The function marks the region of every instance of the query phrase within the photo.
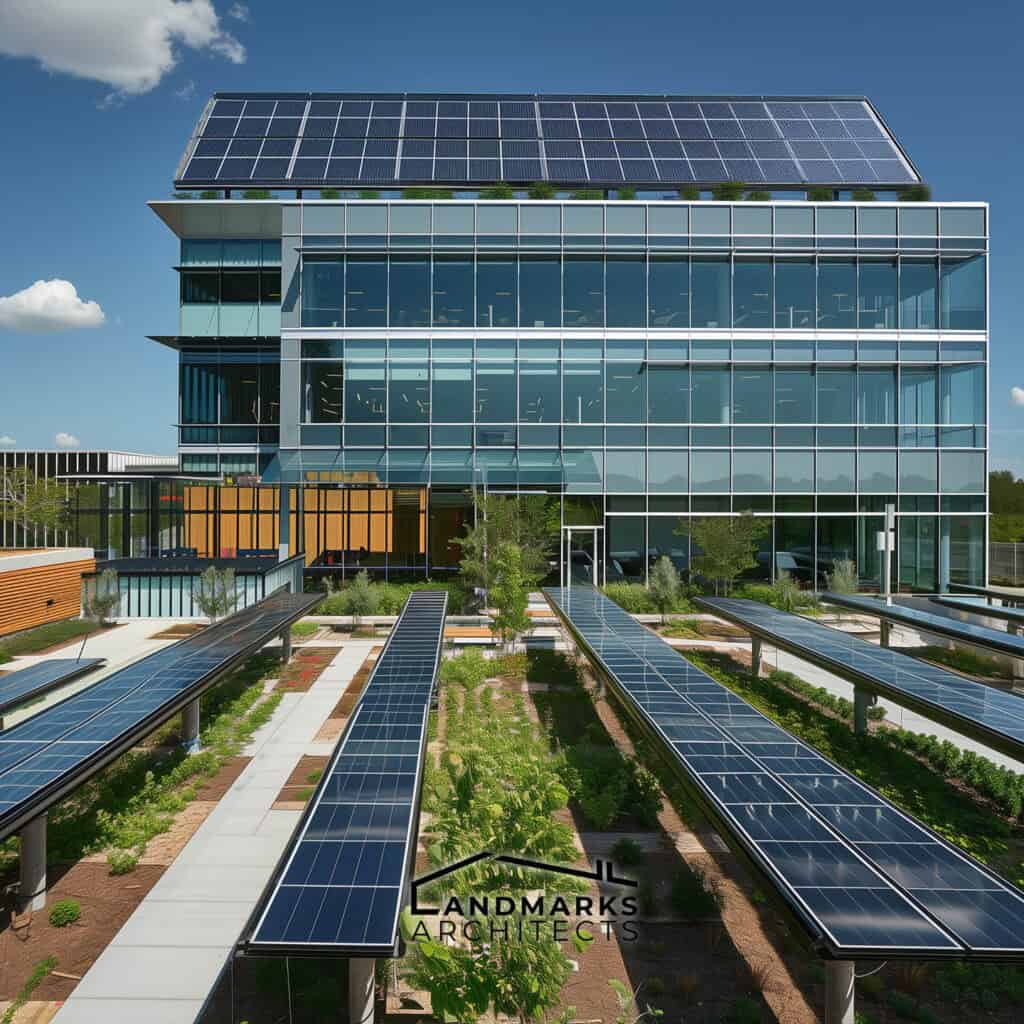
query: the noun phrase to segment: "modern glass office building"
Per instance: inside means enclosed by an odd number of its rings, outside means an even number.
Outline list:
[[[195,480],[232,478],[232,487],[203,483],[191,541],[201,553],[225,554],[219,513],[252,516],[259,548],[285,542],[314,569],[422,575],[454,570],[459,551],[450,541],[471,518],[473,491],[546,493],[555,504],[574,566],[607,578],[641,579],[660,554],[687,566],[691,518],[755,512],[773,524],[759,559],[762,576],[784,569],[812,583],[841,558],[853,558],[866,580],[879,573],[875,539],[887,502],[897,506],[898,583],[921,591],[984,579],[987,499],[987,208],[983,203],[903,201],[921,177],[871,105],[865,99],[270,95],[216,95],[207,106],[178,168],[176,199],[151,204],[181,241],[178,333],[157,339],[180,350],[179,470]],[[744,182],[724,201],[725,181]]]

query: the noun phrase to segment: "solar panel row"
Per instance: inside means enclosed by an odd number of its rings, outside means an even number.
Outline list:
[[[534,182],[541,179],[568,184],[711,183],[728,180],[778,185],[884,183],[897,186],[919,180],[888,131],[864,100],[785,101],[622,98],[616,100],[472,99],[369,97],[329,97],[215,96],[196,129],[178,179],[180,184],[279,184],[283,186],[330,184]]]
[[[830,670],[873,692],[951,727],[1017,759],[1024,759],[1024,701],[1018,696],[975,682],[955,673],[874,644],[860,638],[757,602],[724,598],[698,598],[698,604],[754,632],[772,644]]]
[[[26,668],[18,670],[0,678],[0,715],[92,671],[105,661],[101,658],[82,659],[48,659]]]
[[[883,799],[880,795],[791,735],[699,669],[596,590],[575,587],[545,591],[550,601],[615,688],[627,708],[662,741],[715,816],[775,884],[826,954],[842,959],[904,956],[923,959],[970,955],[999,958],[1024,952],[1024,895]]]
[[[935,596],[930,599],[940,605],[992,619],[999,619],[1008,623],[1013,628],[1019,628],[1024,626],[1024,609],[1002,605],[991,605],[985,597],[974,598],[966,597],[959,598],[955,597]]]
[[[0,839],[5,838],[85,780],[198,695],[242,659],[255,652],[318,603],[319,596],[282,592],[130,665],[0,734]]]
[[[1006,632],[971,623],[960,622],[955,619],[899,604],[887,605],[879,599],[856,595],[829,593],[821,595],[824,602],[857,610],[890,621],[916,627],[924,631],[1011,656],[1024,657],[1024,637],[1017,637]]]
[[[419,795],[430,705],[440,654],[447,600],[445,591],[420,591],[410,596],[369,679],[353,715],[256,914],[244,944],[257,952],[293,955],[306,953],[390,955],[397,941],[398,917],[417,834]]]

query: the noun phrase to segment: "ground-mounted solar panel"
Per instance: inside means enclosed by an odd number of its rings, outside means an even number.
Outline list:
[[[1024,628],[1024,609],[1005,605],[992,605],[983,597],[934,596],[930,600],[946,607],[988,618],[1001,620],[1007,623],[1010,629],[1017,629]]]
[[[989,586],[985,587],[972,585],[951,583],[949,589],[952,594],[969,594],[984,597],[988,600],[999,600],[1006,604],[1017,606],[1024,603],[1024,597],[1017,588],[1013,588],[997,586]]]
[[[248,93],[214,95],[201,116],[175,178],[179,187],[274,185],[283,188],[316,187],[325,184],[413,184],[426,180],[473,186],[502,180],[518,185],[540,180],[569,185],[584,181],[596,186],[710,184],[731,178],[770,187],[810,185],[900,187],[920,181],[919,175],[869,102],[861,98],[808,100],[760,97],[723,98],[635,96],[604,97],[373,95]],[[505,154],[500,168],[473,164],[456,168],[443,161],[427,176],[422,168],[382,157],[360,167],[329,166],[302,155],[302,147],[311,140],[393,140],[402,146],[413,140],[447,141],[499,140],[514,151]],[[548,162],[541,159],[540,145],[585,141],[646,147],[642,156],[600,158],[580,169],[569,157],[550,154]],[[647,144],[678,141],[703,143],[701,150],[653,158]],[[267,162],[289,156],[297,145],[300,155],[286,167]],[[515,145],[530,142],[537,152],[515,155]]]
[[[970,680],[958,674],[877,645],[850,634],[758,602],[740,599],[703,597],[695,600],[705,609],[739,625],[766,642],[839,675],[858,686],[949,727],[1011,757],[1024,761],[1024,701],[1018,696]]]
[[[6,838],[133,745],[220,679],[225,673],[288,628],[318,603],[318,595],[280,592],[120,670],[0,733],[0,839]]]
[[[377,660],[350,721],[241,942],[249,952],[270,955],[324,955],[391,956],[396,948],[400,910],[415,853],[423,759],[426,750],[428,717],[441,652],[447,597],[444,591],[418,591],[408,599],[381,655]]]
[[[76,679],[92,671],[104,663],[103,657],[82,659],[48,659],[26,668],[20,669],[0,677],[0,716],[18,707]]]
[[[1024,658],[1024,638],[976,624],[961,622],[955,619],[899,604],[886,605],[883,600],[859,595],[835,594],[829,592],[822,595],[822,600],[827,603],[849,608],[895,623],[907,625],[929,633],[1005,655]]]
[[[824,955],[840,959],[979,957],[995,959],[1019,958],[1024,951],[1024,894],[886,801],[882,796],[782,728],[705,673],[592,587],[571,587],[545,590],[550,602],[628,710],[652,734],[657,736],[718,824],[774,884]]]

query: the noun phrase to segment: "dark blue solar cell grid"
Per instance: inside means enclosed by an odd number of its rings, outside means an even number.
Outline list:
[[[422,591],[411,595],[368,681],[343,738],[310,804],[285,864],[273,885],[248,944],[275,952],[305,945],[338,951],[352,948],[390,950],[396,941],[399,901],[404,888],[418,813],[417,798],[430,704],[440,655],[447,598],[443,592]]]
[[[70,785],[86,778],[93,758],[107,747],[119,747],[149,722],[155,728],[162,719],[163,710],[187,692],[200,689],[224,668],[246,653],[258,649],[316,603],[309,595],[279,593],[137,662],[0,733],[0,838],[5,838],[19,825],[19,816],[29,808],[45,810],[46,795],[43,790],[55,783]]]
[[[12,672],[0,678],[0,715],[32,698],[39,696],[93,670],[103,663],[103,658],[77,659],[48,659],[29,667]]]
[[[654,160],[622,157],[627,163],[602,163],[581,169],[572,157],[549,151],[540,164],[518,156],[500,166],[455,167],[447,162],[429,172],[411,159],[373,167],[368,175],[351,166],[332,167],[328,180],[335,183],[423,181],[470,182],[505,179],[521,184],[538,179],[613,185],[624,180],[639,183],[713,183],[731,176],[745,181],[777,185],[812,183],[840,186],[867,182],[897,185],[919,180],[902,158],[893,140],[864,101],[658,100],[654,98],[594,100],[501,99],[497,100],[397,99],[323,100],[311,95],[309,101],[285,98],[216,99],[207,118],[197,126],[190,157],[181,175],[182,182],[243,182],[270,176],[224,158],[215,146],[227,140],[290,141],[329,138],[415,140],[545,140],[543,144],[587,140],[625,143],[664,140],[705,141],[710,145],[771,144],[773,150],[738,156],[713,151],[685,162],[676,155],[654,154]],[[282,187],[324,182],[320,167],[297,163],[275,175]],[[819,146],[818,154],[797,148]]]
[[[961,952],[967,949],[1000,954],[1024,949],[1024,895],[920,825],[849,774],[786,732],[689,662],[600,593],[585,587],[546,590],[548,598],[582,639],[591,656],[616,683],[623,699],[633,704],[676,755],[686,774],[803,913],[819,925],[838,955],[867,956],[869,950]]]
[[[858,673],[885,691],[885,696],[899,703],[901,695],[912,699],[922,713],[959,719],[963,730],[971,734],[981,730],[1024,755],[1024,701],[1018,695],[977,683],[957,674],[869,642],[845,632],[755,602],[734,599],[704,598],[706,606],[730,619],[762,633],[806,654],[812,660],[833,667],[841,674],[845,670]],[[885,611],[887,615],[925,628],[940,629],[974,643],[1005,641],[1005,650],[1024,650],[1024,641],[1017,647],[1017,639],[981,627],[941,618],[913,609],[896,606]],[[850,598],[843,594],[834,601],[878,614],[881,610],[871,598]]]

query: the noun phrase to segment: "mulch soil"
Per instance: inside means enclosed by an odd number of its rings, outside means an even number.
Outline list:
[[[158,632],[150,636],[149,639],[183,639],[194,635],[206,627],[204,623],[188,623],[186,622],[173,625]]]
[[[336,647],[310,647],[295,647],[291,659],[287,665],[282,666],[278,683],[274,687],[275,691],[290,692],[307,692],[342,648]]]
[[[216,801],[223,797],[253,759],[247,756],[236,756],[227,760],[216,775],[205,779],[197,786],[195,799],[201,801]]]
[[[275,800],[275,804],[283,802],[304,802],[318,783],[309,781],[310,775],[315,772],[322,773],[329,760],[329,756],[311,755],[303,755],[292,771]]]

